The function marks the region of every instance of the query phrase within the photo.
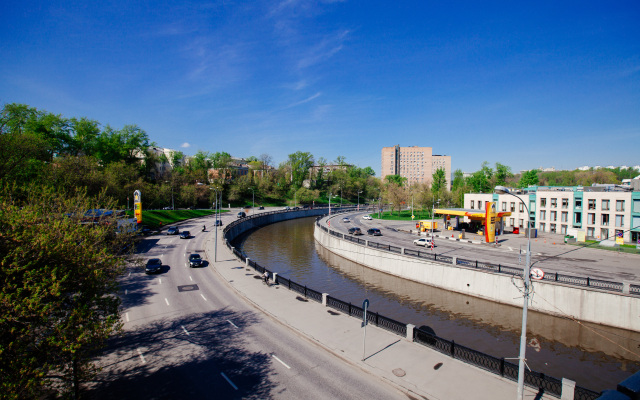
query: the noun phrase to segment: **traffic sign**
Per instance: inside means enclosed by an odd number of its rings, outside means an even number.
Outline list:
[[[544,277],[544,272],[542,269],[538,268],[532,268],[530,272],[530,275],[532,279],[537,280],[542,280]]]

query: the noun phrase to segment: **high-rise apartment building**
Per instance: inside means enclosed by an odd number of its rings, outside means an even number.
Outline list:
[[[447,182],[447,188],[451,189],[451,157],[443,155],[433,155],[431,147],[419,147],[415,146],[407,147],[401,147],[397,145],[393,147],[383,147],[381,161],[381,174],[383,181],[387,175],[399,175],[406,178],[409,184],[418,183],[431,183],[433,173],[439,169],[444,169]]]

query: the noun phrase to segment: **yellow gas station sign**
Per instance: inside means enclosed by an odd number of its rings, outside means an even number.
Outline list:
[[[495,237],[496,213],[496,202],[487,202],[486,212],[485,217],[485,239],[487,243],[491,243],[495,241]]]
[[[134,214],[137,220],[137,223],[140,224],[142,223],[142,216],[141,197],[141,193],[139,190],[135,190],[137,191],[134,191]]]

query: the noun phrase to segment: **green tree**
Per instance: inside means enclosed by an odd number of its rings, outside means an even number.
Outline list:
[[[454,175],[452,183],[452,191],[454,191],[461,187],[465,185],[465,183],[464,174],[462,170],[458,169],[454,171]]]
[[[291,183],[294,187],[298,188],[302,187],[303,182],[307,177],[309,173],[309,169],[313,166],[314,159],[311,153],[298,151],[292,154],[289,154],[287,164],[289,166],[291,174]]]
[[[387,175],[385,179],[386,179],[387,183],[394,183],[398,185],[399,186],[403,186],[404,184],[407,180],[408,179],[399,175]]]
[[[514,175],[511,171],[511,168],[507,166],[500,163],[496,162],[495,166],[495,170],[493,186],[502,185],[500,186],[506,185],[506,180]]]
[[[517,185],[521,188],[525,188],[531,186],[538,185],[539,182],[538,177],[538,170],[531,170],[523,173]]]
[[[119,298],[115,295],[118,288],[116,279],[123,271],[123,259],[116,255],[132,238],[126,234],[115,235],[116,223],[112,217],[103,217],[97,225],[81,223],[86,211],[101,206],[115,206],[104,195],[92,200],[81,192],[67,199],[52,189],[30,188],[28,201],[15,202],[6,186],[0,194],[0,366],[0,392],[6,398],[38,398],[60,388],[77,398],[81,382],[88,380],[94,371],[91,360],[109,336],[120,329]]]
[[[436,193],[438,193],[446,189],[447,189],[447,185],[446,174],[445,169],[439,168],[432,174],[432,181],[431,190]]]
[[[384,188],[383,195],[385,201],[391,205],[392,213],[395,209],[399,212],[403,203],[406,203],[407,199],[407,191],[400,185],[395,182],[391,182],[386,184]]]

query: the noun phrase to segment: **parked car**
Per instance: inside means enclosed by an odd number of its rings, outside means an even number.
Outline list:
[[[176,227],[169,227],[167,230],[167,235],[178,235],[180,232],[180,230]]]
[[[238,219],[246,217],[246,213],[242,211],[237,213],[237,217]]]
[[[421,238],[414,240],[413,243],[418,246],[431,246],[433,241],[432,240],[431,238]]]
[[[342,220],[343,223],[347,223],[351,222],[349,218],[348,217],[344,217]]]
[[[368,235],[378,236],[382,236],[380,229],[376,228],[369,228],[367,232]]]
[[[349,228],[348,233],[354,235],[361,235],[363,234],[360,228],[358,227],[351,227],[353,228]]]
[[[367,220],[372,220],[372,217],[369,215],[364,215],[362,218],[362,219]]]
[[[179,236],[180,236],[180,239],[187,239],[191,237],[190,232],[186,230],[182,232],[181,232]]]
[[[189,266],[192,267],[198,267],[203,266],[204,262],[205,261],[201,258],[200,254],[195,253],[189,255]]]
[[[161,272],[162,268],[162,262],[159,258],[148,259],[145,268],[145,272],[146,274],[157,273]]]
[[[264,206],[259,206],[258,210],[259,209],[260,210],[264,210]]]

